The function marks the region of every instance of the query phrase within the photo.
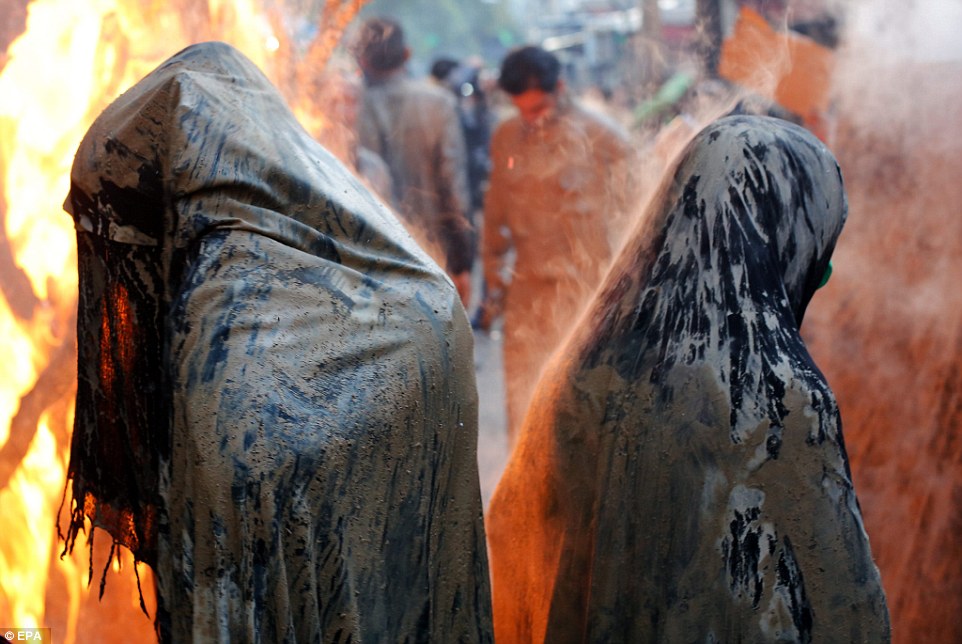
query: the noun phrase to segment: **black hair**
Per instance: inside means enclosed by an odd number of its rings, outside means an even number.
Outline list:
[[[458,61],[454,59],[445,57],[442,57],[435,60],[432,64],[430,70],[431,75],[437,80],[442,81],[446,80],[451,72],[459,66]]]
[[[560,77],[561,63],[555,55],[539,47],[533,46],[526,46],[510,52],[503,60],[498,83],[499,87],[509,94],[518,95],[530,89],[538,89],[548,92],[553,92],[556,88]]]
[[[401,67],[407,59],[407,52],[403,30],[400,24],[394,20],[384,17],[375,17],[367,20],[362,26],[353,47],[354,54],[364,66],[376,71],[386,72]]]

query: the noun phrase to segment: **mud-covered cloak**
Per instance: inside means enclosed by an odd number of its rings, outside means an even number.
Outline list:
[[[487,521],[494,587],[495,632],[498,642],[763,642],[883,642],[889,638],[887,607],[854,492],[834,396],[807,351],[799,333],[803,313],[827,266],[847,211],[840,171],[831,154],[817,139],[797,126],[766,117],[728,117],[709,126],[690,144],[620,256],[574,336],[548,367],[525,421],[519,443],[492,498]]]
[[[396,219],[300,127],[274,88],[249,60],[228,45],[209,43],[188,48],[160,66],[107,108],[91,127],[77,152],[67,206],[76,221],[79,254],[78,399],[70,466],[75,510],[67,541],[72,545],[85,514],[156,571],[160,637],[176,641],[490,641],[490,606],[476,458],[477,399],[472,366],[472,336],[456,291],[440,269],[418,248]]]

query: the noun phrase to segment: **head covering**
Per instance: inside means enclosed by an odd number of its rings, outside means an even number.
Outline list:
[[[67,538],[71,546],[86,516],[156,570],[160,632],[163,639],[269,641],[466,638],[490,639],[486,562],[475,454],[477,411],[471,332],[454,287],[384,206],[303,130],[271,84],[247,58],[226,44],[208,43],[187,48],[164,63],[108,107],[92,125],[76,153],[67,205],[76,222],[79,253],[78,400],[69,471],[75,506]]]
[[[544,372],[515,450],[491,502],[488,518],[498,640],[529,641],[882,641],[888,637],[887,609],[852,485],[836,401],[806,349],[799,331],[805,308],[824,273],[847,212],[841,174],[831,154],[810,132],[767,116],[722,118],[696,136],[665,181],[646,218],[627,244],[577,331]]]

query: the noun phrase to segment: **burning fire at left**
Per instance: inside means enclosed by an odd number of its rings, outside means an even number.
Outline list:
[[[132,557],[125,550],[112,553],[107,534],[88,551],[82,538],[75,552],[63,554],[55,518],[70,511],[63,506],[76,385],[75,327],[77,282],[75,238],[72,221],[62,208],[74,153],[88,126],[104,107],[163,60],[193,41],[224,40],[239,48],[270,76],[283,64],[286,72],[322,62],[340,35],[329,29],[297,55],[284,33],[286,16],[268,13],[252,1],[211,0],[199,12],[195,2],[189,16],[176,3],[136,0],[0,0],[0,16],[24,16],[8,43],[0,30],[0,335],[0,523],[0,626],[23,629],[51,628],[56,641],[68,643],[92,638],[98,641],[147,641],[153,637],[153,594],[149,568],[137,566],[148,616],[143,613]],[[363,2],[329,0],[323,10],[336,29],[345,27]],[[314,130],[325,127],[322,119],[305,111],[306,101],[290,101]],[[99,601],[101,566],[112,568],[103,591],[110,601]]]

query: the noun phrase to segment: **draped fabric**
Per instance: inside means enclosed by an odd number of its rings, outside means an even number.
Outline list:
[[[853,487],[835,397],[807,351],[799,331],[805,308],[824,274],[847,211],[841,175],[833,156],[813,135],[794,125],[767,117],[736,116],[719,120],[697,135],[667,177],[646,216],[627,243],[574,335],[544,371],[511,459],[490,503],[487,523],[494,587],[495,632],[499,642],[763,642],[880,642],[889,639],[888,611]]]
[[[395,217],[299,126],[278,93],[250,61],[226,44],[208,43],[188,48],[165,62],[107,108],[89,130],[76,154],[67,206],[76,221],[79,254],[78,401],[69,472],[75,506],[67,537],[70,548],[86,517],[154,568],[158,595],[158,629],[162,640],[275,642],[362,641],[490,641],[490,603],[476,459],[477,406],[471,332],[456,291],[441,269],[416,245]]]

